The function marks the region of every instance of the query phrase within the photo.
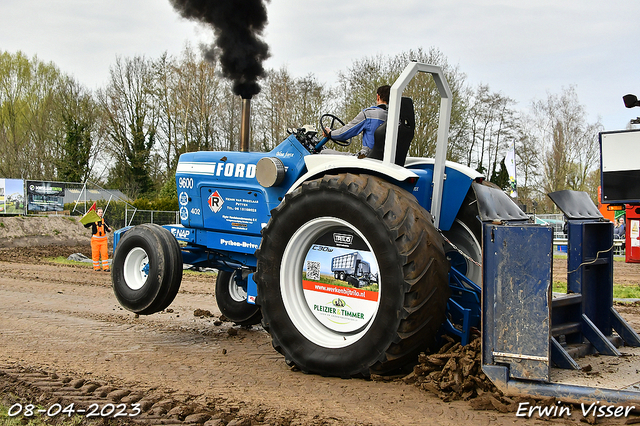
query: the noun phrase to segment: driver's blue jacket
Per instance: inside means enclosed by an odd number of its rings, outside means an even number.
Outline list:
[[[330,138],[336,140],[345,141],[363,132],[362,141],[364,147],[373,148],[374,142],[374,131],[382,124],[386,122],[388,113],[386,104],[380,104],[380,105],[369,107],[358,113],[354,119],[344,126],[330,132]]]

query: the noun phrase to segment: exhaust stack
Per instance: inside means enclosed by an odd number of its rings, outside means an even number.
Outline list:
[[[240,138],[240,152],[249,152],[250,127],[251,105],[251,98],[243,98],[242,101],[241,117]]]

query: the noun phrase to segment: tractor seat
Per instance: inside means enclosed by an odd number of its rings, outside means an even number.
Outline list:
[[[400,115],[395,160],[395,165],[404,166],[408,151],[415,132],[415,115],[413,102],[411,98],[407,97],[401,97]],[[374,145],[368,156],[370,158],[383,160],[387,122],[385,122],[376,129],[374,133]]]

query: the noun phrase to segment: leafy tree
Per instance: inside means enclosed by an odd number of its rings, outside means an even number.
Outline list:
[[[172,198],[177,200],[178,195],[177,192],[177,185],[176,183],[175,172],[174,175],[167,179],[165,183],[159,192],[158,196],[161,198]]]
[[[33,69],[30,88],[30,96],[27,103],[29,110],[29,130],[30,148],[29,157],[31,174],[43,179],[54,179],[57,174],[56,166],[57,160],[62,155],[59,142],[62,138],[63,130],[62,122],[57,118],[55,112],[60,94],[60,87],[64,77],[58,68],[52,63],[45,64],[35,59],[33,63]]]
[[[509,178],[509,174],[506,167],[505,162],[504,156],[501,161],[499,170],[496,170],[495,166],[491,176],[490,181],[501,188],[501,189],[506,190],[510,187]]]
[[[28,151],[27,147],[28,141],[28,109],[26,103],[28,94],[32,68],[29,60],[21,51],[14,55],[3,51],[0,55],[0,146],[2,153],[0,157],[0,174],[4,177],[12,177],[16,178],[28,176],[26,168],[28,162],[26,158]]]
[[[91,135],[86,123],[80,123],[68,117],[64,122],[65,126],[65,133],[63,149],[65,153],[64,158],[59,161],[58,174],[58,178],[64,181],[71,182],[83,182],[86,178],[88,174],[88,163],[91,151]]]
[[[29,58],[21,52],[14,54],[0,51],[0,153],[0,173],[3,177],[41,179],[55,179],[57,160],[61,154],[59,144],[64,126],[55,112],[61,84],[64,77],[57,67],[52,63],[43,63],[37,57]]]
[[[150,204],[176,202],[175,171],[180,153],[192,151],[238,149],[239,139],[241,98],[234,94],[230,83],[219,75],[220,63],[208,61],[188,46],[177,58],[163,54],[155,60],[142,57],[116,58],[107,85],[95,94],[61,72],[55,65],[21,53],[0,53],[0,177],[76,181],[94,180],[123,190],[132,197],[146,197]],[[405,51],[395,55],[360,58],[339,75],[337,87],[326,87],[312,73],[303,77],[292,76],[286,67],[268,71],[260,83],[263,89],[252,101],[251,150],[271,150],[287,136],[287,128],[316,124],[321,113],[332,112],[347,121],[374,102],[377,86],[393,83],[408,62],[415,60],[441,66],[453,93],[452,112],[448,140],[448,158],[482,171],[500,185],[506,171],[500,160],[508,145],[515,144],[518,173],[518,192],[520,201],[529,205],[538,202],[538,211],[549,211],[546,192],[569,188],[588,191],[594,198],[599,176],[596,169],[598,157],[597,140],[600,122],[590,123],[573,87],[533,103],[529,114],[515,110],[515,101],[503,94],[494,92],[485,84],[472,88],[465,83],[466,76],[436,48]],[[430,75],[418,75],[403,92],[414,100],[417,129],[408,155],[434,157],[440,96]],[[96,171],[108,169],[108,182]],[[357,151],[360,145],[355,140],[349,150]]]

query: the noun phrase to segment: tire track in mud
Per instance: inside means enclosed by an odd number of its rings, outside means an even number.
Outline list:
[[[251,409],[242,403],[228,401],[223,395],[236,386],[232,380],[222,380],[218,383],[207,381],[208,394],[220,395],[212,400],[210,396],[199,402],[197,397],[175,392],[164,387],[151,388],[115,384],[107,379],[75,374],[70,377],[60,377],[54,372],[0,364],[0,389],[5,391],[17,386],[17,394],[37,394],[38,405],[48,407],[55,403],[65,407],[74,404],[75,409],[88,410],[92,405],[101,409],[109,404],[118,407],[125,403],[130,413],[134,403],[140,404],[140,414],[131,418],[117,418],[122,422],[130,422],[154,425],[206,423],[210,426],[214,425],[295,424],[296,419],[307,418],[293,411],[283,414],[273,413],[267,408]],[[193,331],[181,332],[158,330],[145,324],[117,324],[86,318],[72,318],[56,312],[40,313],[36,314],[46,322],[40,326],[40,336],[37,340],[37,345],[29,344],[23,349],[22,356],[26,357],[30,353],[40,352],[57,363],[56,356],[67,347],[81,346],[84,358],[98,360],[93,363],[105,365],[132,356],[137,360],[143,360],[149,354],[155,355],[159,352],[189,353],[189,359],[221,358],[227,357],[224,341],[219,343],[220,337],[229,336],[228,330],[215,337],[205,336]],[[0,330],[0,336],[25,341],[33,337],[33,331],[27,326],[34,321],[35,312],[20,312],[16,309],[8,312],[13,318],[13,330]],[[242,353],[249,364],[261,358],[282,358],[270,349],[264,348]],[[169,365],[173,373],[206,376],[207,371],[197,372],[193,365],[183,365],[175,360]],[[94,344],[89,344],[61,336],[59,331],[66,328],[74,329],[74,335],[100,336]],[[118,347],[104,346],[115,338],[131,342]],[[344,424],[335,420],[318,421],[318,424]],[[227,368],[227,377],[231,377],[240,368]],[[248,331],[240,330],[230,334],[236,336]],[[145,367],[134,362],[133,369]],[[135,342],[128,336],[135,333]],[[297,424],[307,424],[306,420]],[[271,355],[265,355],[267,349]]]
[[[43,411],[42,416],[55,413],[62,418],[72,412],[89,420],[114,419],[123,424],[168,425],[203,424],[207,426],[226,425],[291,425],[302,417],[293,411],[287,415],[269,413],[268,410],[246,410],[243,404],[226,404],[224,400],[212,401],[200,401],[196,398],[184,395],[175,395],[154,389],[135,387],[117,386],[105,381],[88,379],[81,377],[60,377],[56,373],[29,369],[18,366],[0,364],[0,393],[5,395],[3,401],[13,413],[25,413],[28,404],[38,405],[34,411]],[[316,419],[315,424],[324,425],[336,424],[337,419]],[[19,412],[18,403],[22,408]],[[32,416],[22,416],[28,419]]]

